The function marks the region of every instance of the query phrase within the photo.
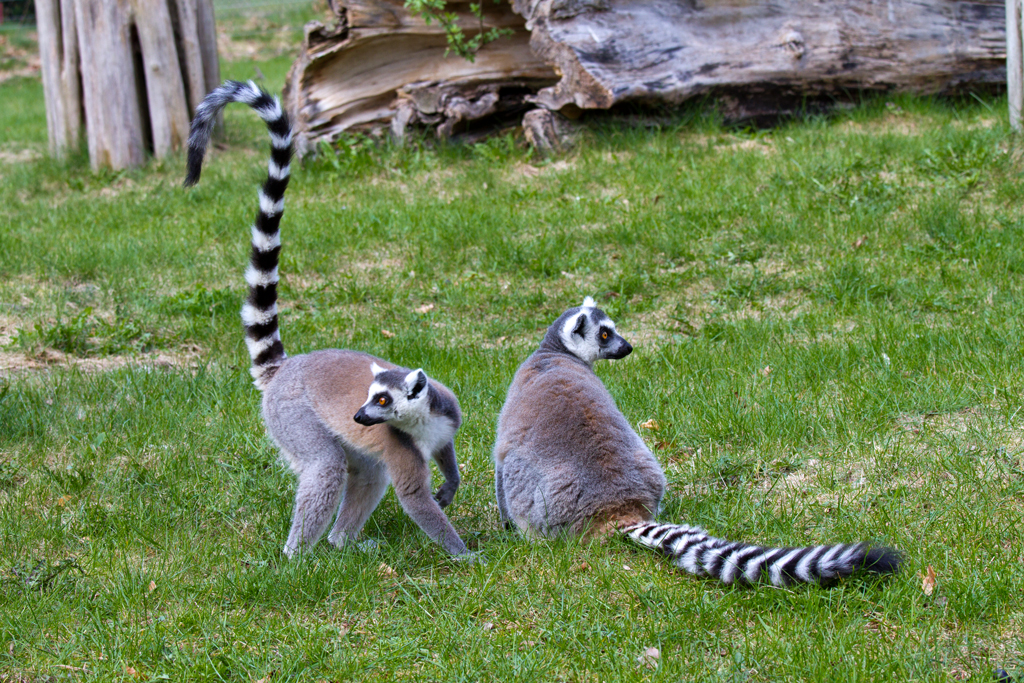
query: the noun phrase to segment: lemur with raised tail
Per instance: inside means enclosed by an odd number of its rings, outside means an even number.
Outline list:
[[[255,386],[262,391],[262,411],[267,431],[298,480],[291,526],[283,551],[290,557],[303,547],[315,544],[334,518],[327,540],[339,547],[355,539],[392,482],[402,507],[420,528],[451,555],[465,555],[468,550],[442,509],[453,500],[460,480],[453,439],[462,419],[456,395],[419,369],[409,370],[359,351],[328,349],[288,358],[278,331],[277,292],[280,243],[279,229],[293,148],[290,121],[277,100],[252,83],[228,81],[208,94],[198,108],[190,130],[186,187],[199,181],[202,162],[216,115],[230,102],[247,103],[266,123],[272,140],[268,176],[259,193],[259,210],[252,231],[250,263],[245,276],[250,291],[241,311]],[[431,496],[429,459],[435,460],[446,482]]]
[[[494,451],[496,495],[501,518],[507,527],[514,525],[527,536],[542,537],[563,533],[592,535],[619,532],[631,541],[666,553],[678,567],[694,575],[711,577],[726,583],[755,583],[765,579],[778,586],[799,582],[827,584],[860,570],[880,574],[898,572],[901,557],[893,550],[864,543],[787,548],[768,547],[714,538],[698,527],[654,522],[667,484],[662,468],[620,410],[591,365],[598,359],[623,359],[633,348],[616,330],[614,322],[587,296],[582,305],[565,311],[548,329],[538,349],[518,368],[500,414]]]

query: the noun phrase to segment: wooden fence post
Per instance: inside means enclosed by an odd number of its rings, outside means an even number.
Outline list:
[[[92,167],[119,169],[142,164],[149,152],[159,158],[186,145],[190,117],[205,94],[219,83],[219,70],[211,0],[37,0],[39,41],[51,152],[58,156],[77,144],[84,127]]]
[[[50,154],[61,157],[68,148],[77,148],[81,131],[81,86],[79,72],[79,55],[74,14],[71,4],[72,0],[36,0],[36,13],[42,69],[42,79],[45,93],[48,135]]]
[[[1024,103],[1024,50],[1022,50],[1022,0],[1006,0],[1007,80],[1007,87],[1009,110],[1009,118],[1012,129],[1017,132],[1021,131],[1021,116]]]

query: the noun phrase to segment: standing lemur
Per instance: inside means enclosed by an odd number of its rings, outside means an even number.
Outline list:
[[[284,552],[291,557],[301,546],[315,544],[337,513],[328,540],[337,547],[355,539],[391,483],[404,510],[431,539],[455,556],[468,551],[442,509],[452,501],[460,482],[453,437],[462,420],[456,395],[419,369],[411,371],[358,351],[330,349],[287,358],[278,332],[277,295],[280,222],[292,153],[292,134],[289,119],[277,100],[251,83],[228,81],[210,93],[199,106],[191,126],[186,187],[198,182],[205,151],[217,112],[233,101],[250,105],[268,125],[272,147],[268,176],[259,194],[259,210],[252,232],[251,260],[245,278],[250,290],[241,313],[256,386],[263,392],[262,409],[267,430],[298,480],[292,522]],[[446,480],[435,496],[431,496],[429,459],[435,460]]]
[[[777,586],[795,582],[827,583],[860,569],[880,574],[898,571],[900,556],[893,550],[864,543],[788,548],[764,547],[714,538],[698,527],[654,522],[667,482],[658,462],[615,404],[614,399],[592,369],[594,360],[624,358],[633,347],[617,333],[614,324],[589,296],[582,305],[565,311],[548,329],[538,349],[518,368],[500,414],[494,451],[496,496],[502,521],[532,536],[608,533],[616,528],[636,543],[663,551],[681,568],[693,574],[710,576],[726,583],[755,583],[764,578]]]

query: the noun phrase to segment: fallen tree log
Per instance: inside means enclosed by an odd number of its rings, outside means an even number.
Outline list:
[[[1005,82],[1005,10],[1003,0],[914,0],[807,2],[803,0],[746,1],[598,0],[514,0],[515,10],[526,18],[533,49],[556,67],[562,77],[557,85],[541,90],[533,101],[551,111],[573,106],[583,109],[604,109],[628,101],[676,104],[693,96],[725,87],[734,92],[742,88],[813,94],[843,90],[897,90],[932,93],[969,83]]]
[[[400,0],[353,0],[342,5],[333,5],[338,21],[331,27],[315,21],[306,26],[302,53],[288,74],[284,97],[296,129],[296,148],[301,155],[319,140],[334,140],[343,130],[389,130],[399,138],[410,125],[422,124],[435,127],[441,135],[450,135],[459,126],[482,118],[521,114],[531,107],[524,97],[558,81],[554,70],[531,51],[524,20],[507,4],[485,3],[483,17],[484,26],[510,29],[511,35],[482,46],[472,63],[448,51],[444,29],[409,13]],[[468,0],[450,4],[468,35],[480,30],[477,18],[470,13]]]
[[[513,28],[514,34],[484,46],[473,64],[453,55],[445,56],[444,31],[410,15],[397,0],[339,0],[336,27],[309,26],[301,55],[290,73],[286,97],[298,127],[301,150],[351,129],[392,130],[397,136],[416,123],[435,127],[440,135],[453,134],[466,121],[485,119],[499,112],[525,113],[529,105],[575,117],[586,110],[604,110],[623,103],[676,105],[698,95],[718,96],[727,119],[786,113],[814,97],[835,98],[862,91],[937,93],[1005,83],[1005,11],[1004,0],[837,0],[829,3],[786,0],[514,0],[512,5],[486,5],[485,25]],[[476,20],[463,12],[463,28],[471,31]],[[532,139],[546,128],[533,119]]]

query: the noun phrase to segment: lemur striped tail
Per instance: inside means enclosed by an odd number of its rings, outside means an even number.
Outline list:
[[[645,522],[623,528],[627,538],[638,544],[661,551],[671,558],[676,566],[694,575],[711,577],[726,584],[739,583],[754,584],[765,578],[777,587],[797,583],[829,584],[858,570],[879,574],[896,573],[902,560],[896,551],[882,547],[872,547],[867,543],[826,545],[795,548],[780,548],[764,547],[710,537],[702,528],[686,525]]]
[[[193,185],[199,180],[204,155],[217,114],[230,102],[249,104],[266,123],[270,133],[271,151],[267,178],[259,193],[259,211],[252,229],[252,251],[245,279],[249,286],[249,293],[241,314],[246,333],[246,342],[252,361],[251,373],[256,386],[262,390],[286,356],[278,331],[277,300],[278,267],[280,247],[279,225],[283,210],[283,198],[288,184],[290,172],[289,165],[293,151],[291,123],[276,97],[271,96],[251,82],[227,81],[207,95],[198,107],[190,129],[186,187]]]

